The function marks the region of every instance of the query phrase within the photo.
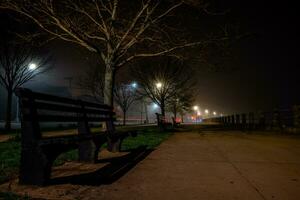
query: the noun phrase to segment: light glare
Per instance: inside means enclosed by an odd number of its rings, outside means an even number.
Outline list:
[[[29,70],[35,70],[37,67],[38,66],[34,63],[30,63],[28,67]]]
[[[159,83],[156,83],[156,86],[159,90],[162,86],[162,83],[161,82],[157,82]]]

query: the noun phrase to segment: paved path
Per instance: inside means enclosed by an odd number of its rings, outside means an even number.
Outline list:
[[[300,140],[292,138],[279,136],[275,137],[267,136],[254,136],[238,133],[230,134],[214,133],[203,134],[181,133],[173,136],[156,150],[118,182],[114,183],[111,187],[107,187],[104,197],[108,199],[121,199],[125,196],[119,196],[125,193],[127,199],[199,199],[208,200],[247,199],[251,200],[270,199],[287,200],[291,199],[300,200]]]
[[[62,186],[51,186],[44,188],[37,188],[35,192],[50,198],[52,194],[48,193],[55,187],[57,191],[54,196],[58,194],[64,199],[107,199],[111,200],[115,199],[168,200],[180,199],[187,200],[192,199],[215,200],[262,200],[266,199],[271,200],[275,199],[280,200],[300,200],[300,137],[251,135],[238,132],[212,133],[178,133],[173,136],[127,173],[118,180],[111,184],[96,186],[78,186],[70,185]],[[26,191],[26,187],[21,189]]]

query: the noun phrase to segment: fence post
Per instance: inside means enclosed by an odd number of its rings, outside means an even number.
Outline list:
[[[233,114],[231,117],[231,127],[234,128],[235,126],[235,116]]]
[[[300,105],[296,105],[294,106],[293,107],[293,125],[296,130],[297,131],[300,127]]]
[[[248,114],[249,118],[248,121],[249,125],[249,129],[252,130],[254,127],[254,114],[255,113],[251,112]]]
[[[236,121],[235,119],[236,123],[236,128],[238,129],[242,128],[240,126],[240,114],[236,114]]]

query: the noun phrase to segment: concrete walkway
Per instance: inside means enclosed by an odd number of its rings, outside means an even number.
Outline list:
[[[126,175],[110,187],[104,188],[104,192],[98,193],[105,199],[125,199],[122,195],[126,194],[126,199],[161,199],[165,200],[172,199],[194,199],[213,200],[217,199],[224,200],[232,199],[255,200],[257,199],[300,200],[300,139],[278,136],[269,136],[247,135],[240,132],[232,133],[218,133],[197,134],[195,133],[180,133],[173,136]]]
[[[240,132],[208,132],[204,133],[178,133],[171,137],[121,178],[110,184],[95,186],[74,185],[70,184],[51,186],[40,188],[31,188],[31,192],[26,187],[18,189],[29,194],[34,193],[41,197],[51,199],[105,199],[109,200],[116,199],[125,199],[132,200],[136,199],[147,200],[171,200],[178,199],[187,200],[192,199],[215,200],[275,200],[300,200],[300,138],[291,136],[247,134]]]

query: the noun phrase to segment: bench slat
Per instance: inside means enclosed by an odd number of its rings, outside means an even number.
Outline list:
[[[105,114],[109,115],[109,114],[113,115],[115,113],[108,109],[104,110],[93,109],[85,108],[84,111],[81,107],[77,106],[71,106],[48,103],[41,102],[37,102],[35,103],[38,110],[42,110],[57,111],[65,112],[78,113],[95,114],[100,114],[105,115]],[[101,109],[100,107],[99,109]]]
[[[72,144],[80,142],[85,140],[98,139],[96,140],[102,139],[106,139],[107,135],[106,133],[98,133],[96,134],[89,134],[79,135],[63,136],[59,136],[43,138],[38,141],[38,143],[40,146],[52,144]]]
[[[38,115],[38,121],[43,122],[77,122],[82,121],[85,119],[90,122],[102,122],[111,121],[115,121],[115,118],[109,117],[86,117],[86,118],[78,116],[72,116],[54,115]],[[30,120],[30,116],[28,115],[24,115],[24,120],[28,121]]]
[[[82,105],[86,106],[87,107],[92,107],[97,108],[108,109],[112,110],[112,107],[104,104],[101,104],[79,100],[63,97],[56,96],[52,95],[35,92],[33,92],[30,90],[22,88],[18,88],[16,91],[17,96],[22,97],[28,97],[32,98],[36,100],[40,100],[54,102],[70,104],[79,106]]]

